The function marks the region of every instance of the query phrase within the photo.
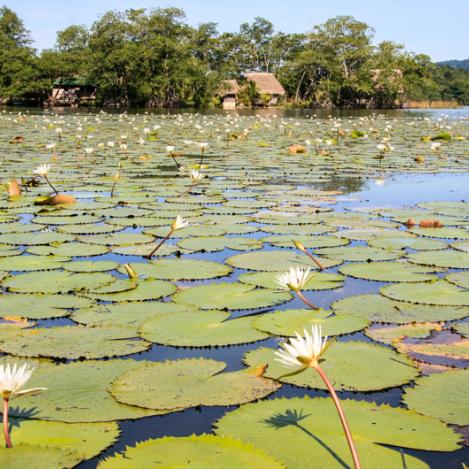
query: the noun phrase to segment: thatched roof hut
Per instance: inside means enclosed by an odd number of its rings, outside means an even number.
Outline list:
[[[285,90],[273,73],[267,73],[250,72],[246,74],[246,80],[255,83],[257,89],[259,93],[273,96],[282,97],[286,94]]]

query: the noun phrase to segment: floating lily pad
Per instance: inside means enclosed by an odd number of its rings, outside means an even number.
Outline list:
[[[311,274],[310,278],[303,288],[303,290],[325,290],[339,288],[343,287],[344,276],[337,274],[319,272],[319,273],[316,272]],[[278,289],[279,287],[276,279],[279,274],[278,272],[258,272],[254,273],[241,274],[238,279],[240,282],[265,288]]]
[[[30,255],[28,256],[16,256],[13,258],[0,258],[0,271],[14,271],[27,272],[59,269],[63,267],[65,262],[70,260],[66,257],[56,256],[47,257]]]
[[[225,234],[226,230],[220,225],[191,225],[176,231],[173,235],[173,237],[180,238],[184,238],[202,236],[220,236]],[[162,227],[160,228],[148,229],[144,232],[161,238],[167,235],[170,227]]]
[[[45,245],[55,243],[60,243],[75,240],[74,236],[66,234],[54,232],[34,232],[36,233],[31,233],[26,236],[22,233],[0,234],[0,243],[15,245],[28,245],[26,246]]]
[[[260,240],[252,238],[218,236],[213,236],[211,237],[201,237],[187,238],[180,241],[177,244],[180,248],[192,251],[201,251],[212,252],[221,251],[225,249],[229,249],[243,251],[257,249],[261,248],[263,244]]]
[[[108,325],[94,327],[72,326],[60,326],[52,328],[45,328],[25,329],[20,331],[12,338],[0,338],[0,350],[6,353],[23,357],[43,357],[76,359],[85,358],[89,359],[129,355],[135,353],[141,352],[149,348],[150,344],[142,340],[135,340],[135,336],[127,328]]]
[[[68,242],[54,246],[34,246],[27,249],[28,253],[37,255],[46,256],[54,255],[54,256],[77,257],[88,257],[101,255],[106,253],[109,251],[108,247],[78,242]]]
[[[284,465],[262,451],[249,444],[231,438],[205,434],[185,437],[167,437],[140,442],[134,447],[127,447],[124,454],[118,454],[104,460],[98,464],[98,469],[138,469],[144,467],[152,467],[156,453],[158,456],[158,465],[166,467],[220,467],[242,469],[283,469]]]
[[[464,337],[469,338],[469,322],[464,322],[453,325],[453,327],[456,331],[464,336]]]
[[[3,281],[3,286],[11,291],[22,293],[67,293],[73,291],[81,291],[112,283],[117,279],[108,273],[73,273],[61,271],[51,271],[46,274],[38,272],[27,273],[8,278]]]
[[[130,246],[136,244],[144,244],[152,242],[154,239],[154,237],[147,234],[139,233],[115,233],[107,235],[95,235],[81,236],[80,241],[87,243],[109,246]]]
[[[361,391],[374,391],[402,385],[413,379],[418,375],[418,371],[404,355],[399,354],[388,348],[366,342],[350,341],[348,342],[335,342],[328,350],[321,365],[336,390]],[[291,376],[284,376],[293,371],[275,360],[275,350],[268,348],[261,348],[248,352],[244,358],[245,363],[252,367],[264,363],[269,364],[265,376],[282,382],[304,387],[320,389],[327,389],[325,385],[317,373],[311,368],[299,374]]]
[[[469,253],[469,240],[465,241],[460,241],[452,244],[451,247],[452,247],[457,250]]]
[[[435,374],[418,379],[415,383],[415,387],[405,389],[403,400],[409,409],[413,409],[422,414],[434,417],[449,423],[464,426],[469,424],[469,408],[467,398],[467,388],[469,381],[469,370],[452,370],[441,373]]]
[[[465,290],[443,280],[439,280],[434,282],[417,283],[407,284],[407,283],[391,285],[381,288],[380,292],[385,296],[392,299],[414,303],[418,303],[430,305],[468,306],[469,306],[469,290]]]
[[[408,303],[403,301],[395,301],[379,295],[355,295],[337,301],[332,304],[332,309],[339,314],[349,314],[361,316],[375,322],[395,323],[400,324],[415,322],[429,322],[453,320],[462,318],[469,315],[469,308],[464,306],[444,306],[424,305]]]
[[[250,270],[263,271],[285,271],[292,267],[304,268],[308,267],[314,270],[320,269],[310,258],[303,254],[297,254],[291,251],[257,251],[236,255],[229,258],[224,261],[231,266]],[[332,267],[341,264],[342,261],[319,257],[318,258],[325,268]]]
[[[254,288],[253,286],[234,282],[235,283],[217,283],[189,288],[174,295],[173,301],[190,305],[203,309],[224,309],[235,310],[264,308],[278,305],[287,302],[293,297],[289,292],[281,292],[269,289],[259,288]]]
[[[366,335],[376,341],[391,344],[405,338],[426,338],[435,330],[441,330],[441,325],[437,323],[430,323],[416,323],[401,325],[373,325],[365,330]]]
[[[339,315],[334,315],[329,311],[323,310],[313,311],[310,309],[297,309],[293,310],[283,310],[261,315],[256,317],[253,322],[253,326],[261,331],[266,332],[272,335],[287,336],[295,336],[296,332],[302,334],[304,329],[309,330],[313,324],[321,325],[323,334],[329,336],[351,333],[365,328],[370,323],[366,319],[355,316],[343,314]]]
[[[106,422],[115,420],[140,418],[158,413],[150,410],[121,404],[114,400],[107,390],[113,380],[123,373],[132,369],[142,363],[132,360],[121,360],[95,361],[94,360],[60,365],[45,363],[41,364],[35,372],[27,385],[33,387],[47,387],[47,391],[36,395],[26,395],[15,398],[10,414],[18,416],[24,415],[33,417],[40,420],[50,420],[66,422]]]
[[[91,307],[92,301],[86,298],[64,294],[60,295],[42,294],[9,294],[0,296],[0,316],[9,316],[14,315],[30,319],[40,319],[66,316],[71,313],[70,309]]]
[[[416,250],[439,250],[447,248],[448,244],[442,241],[418,237],[399,237],[399,233],[397,233],[395,238],[392,237],[372,239],[367,242],[372,247],[387,250],[396,250],[408,248]]]
[[[216,434],[235,437],[264,449],[290,467],[309,467],[314,460],[314,467],[325,469],[338,466],[349,467],[353,465],[349,450],[336,411],[329,398],[311,398],[307,396],[300,398],[267,400],[243,406],[224,415],[216,424]],[[379,460],[379,466],[388,469],[394,469],[402,466],[402,454],[395,449],[384,446],[412,448],[421,450],[452,451],[458,447],[459,436],[444,424],[436,419],[419,415],[415,412],[370,402],[342,399],[341,403],[348,420],[363,467],[374,467]],[[421,460],[405,454],[406,466],[410,468],[421,468],[428,467]]]
[[[277,383],[257,376],[249,370],[244,370],[232,372],[222,372],[226,365],[222,362],[203,358],[196,358],[171,361],[146,363],[118,377],[113,383],[110,389],[112,396],[119,402],[131,405],[158,410],[174,410],[202,405],[234,405],[249,402],[269,395],[280,387]]]
[[[358,263],[348,264],[340,268],[340,273],[353,277],[368,280],[386,282],[418,282],[436,279],[437,277],[433,274],[436,270],[429,267],[424,267],[402,262],[372,262],[368,263]]]
[[[193,259],[162,259],[143,264],[143,263],[133,266],[138,274],[151,278],[171,280],[195,280],[215,278],[226,276],[232,271],[231,267],[212,261]]]
[[[447,250],[443,251],[422,252],[410,254],[408,257],[410,262],[417,264],[428,265],[446,268],[469,268],[469,253],[460,252],[460,251]]]
[[[141,245],[130,246],[114,247],[112,252],[121,255],[142,256],[147,256],[152,252],[156,245],[150,244],[139,244]],[[178,246],[173,244],[165,243],[152,255],[155,257],[162,257],[171,255],[179,251]]]
[[[265,339],[268,335],[253,328],[251,317],[242,317],[229,320],[230,313],[221,311],[194,311],[190,311],[173,314],[158,315],[141,325],[139,335],[146,340],[164,345],[201,347],[210,346],[220,346],[247,343]]]
[[[450,274],[445,277],[445,280],[456,285],[466,289],[469,289],[469,271],[463,271],[461,272],[457,272]]]
[[[469,239],[469,230],[461,228],[443,227],[441,228],[415,228],[409,231],[419,236],[434,238],[455,239]]]
[[[85,273],[88,272],[104,272],[114,270],[118,268],[120,264],[116,262],[112,261],[75,261],[69,262],[62,267],[67,271],[80,273],[81,272]]]
[[[26,467],[37,469],[49,469],[52,467],[60,467],[65,468],[74,466],[84,459],[77,453],[73,451],[60,449],[59,447],[50,447],[34,446],[21,444],[12,448],[0,448],[0,460],[3,466],[9,469],[22,469]]]
[[[293,240],[301,242],[306,248],[311,249],[330,247],[343,246],[347,245],[349,241],[333,236],[312,236],[292,235],[286,234],[288,235],[269,236],[261,239],[263,242],[271,244],[278,247],[290,248],[293,247]]]
[[[345,247],[329,248],[317,250],[314,252],[317,254],[323,255],[330,258],[346,261],[389,261],[403,256],[404,252],[388,251],[382,249],[363,246],[353,246],[351,247]]]

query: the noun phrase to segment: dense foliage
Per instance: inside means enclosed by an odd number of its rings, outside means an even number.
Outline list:
[[[214,95],[224,79],[240,78],[245,71],[274,72],[286,89],[289,101],[306,106],[333,107],[396,107],[408,100],[455,100],[464,104],[469,103],[469,71],[433,64],[428,56],[406,52],[402,45],[387,41],[374,46],[373,39],[374,30],[365,23],[348,16],[332,18],[305,34],[288,34],[277,32],[268,20],[257,17],[251,24],[243,23],[237,33],[219,33],[215,23],[204,23],[195,28],[186,24],[184,12],[177,8],[159,8],[149,11],[143,10],[111,11],[104,14],[89,28],[73,25],[58,33],[55,47],[38,53],[31,47],[32,41],[20,18],[5,6],[0,11],[0,96],[4,102],[27,101],[41,102],[47,98],[53,81],[59,77],[81,76],[95,84],[98,90],[98,104],[129,106],[178,106],[183,105],[206,106],[214,102]]]

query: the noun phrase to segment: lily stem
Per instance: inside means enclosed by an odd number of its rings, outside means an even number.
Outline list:
[[[12,445],[9,433],[8,413],[9,411],[9,399],[4,397],[3,402],[3,428],[5,440],[7,448],[12,448]]]
[[[302,251],[318,266],[320,270],[324,270],[324,267],[320,261],[314,256],[305,249]]]
[[[174,156],[172,152],[169,153],[171,157],[175,163],[178,169],[182,166],[178,163],[178,162]]]
[[[360,461],[353,440],[351,432],[349,428],[347,420],[339,399],[334,389],[327,376],[320,366],[317,364],[312,367],[318,372],[318,373],[322,379],[331,395],[340,419],[347,441],[353,460],[355,469],[361,469]]]
[[[201,157],[199,163],[199,169],[203,168],[202,167],[204,157],[204,153],[205,151],[202,147],[201,153]]]
[[[116,179],[113,183],[110,195],[111,199],[113,197],[115,189],[117,183]]]
[[[48,175],[44,175],[45,179],[49,185],[56,194],[57,195],[60,193],[57,190],[52,184],[47,176]]]
[[[173,233],[174,231],[172,228],[169,232],[160,242],[151,252],[150,254],[142,256],[145,258],[150,259],[152,258],[152,257],[156,252],[169,238]]]
[[[315,305],[308,300],[306,298],[300,290],[296,291],[296,292],[298,296],[306,305],[312,309],[319,309],[319,307]]]

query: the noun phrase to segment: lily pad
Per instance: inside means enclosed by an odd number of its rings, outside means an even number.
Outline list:
[[[443,251],[437,251],[413,253],[408,256],[409,261],[416,264],[435,266],[445,268],[469,268],[469,253],[460,252],[460,251],[447,250]]]
[[[263,244],[260,240],[252,238],[217,236],[212,236],[210,237],[201,237],[187,238],[180,241],[177,244],[180,248],[195,252],[200,251],[212,252],[221,251],[225,249],[229,249],[243,251],[257,249],[261,248]]]
[[[37,255],[46,256],[54,255],[52,256],[78,257],[88,257],[101,255],[110,251],[106,246],[101,246],[78,242],[67,242],[54,246],[32,246],[27,249],[28,253]]]
[[[70,259],[66,257],[56,256],[47,257],[30,255],[28,256],[16,256],[13,258],[0,258],[0,271],[15,271],[24,272],[41,271],[58,269],[63,267],[65,262],[69,261]]]
[[[118,377],[113,383],[110,389],[111,394],[118,402],[156,410],[174,410],[202,405],[212,406],[233,405],[249,402],[266,396],[278,389],[280,385],[270,380],[257,376],[249,370],[244,370],[232,372],[222,372],[227,364],[223,362],[202,358],[195,358],[172,361],[146,363]]]
[[[392,237],[372,239],[368,241],[369,246],[376,248],[387,250],[398,250],[408,248],[420,251],[421,250],[439,250],[447,248],[448,244],[442,241],[418,237],[399,237],[399,233],[397,233],[395,238]]]
[[[343,286],[344,280],[344,276],[337,274],[319,272],[321,273],[313,273],[308,281],[303,288],[303,290],[326,290],[340,288]],[[261,287],[275,289],[280,288],[275,278],[280,274],[277,272],[257,272],[255,273],[251,273],[241,274],[238,279],[240,282]]]
[[[355,262],[360,261],[389,261],[403,256],[404,252],[388,251],[377,248],[362,246],[354,246],[350,247],[343,247],[329,248],[317,250],[314,252],[317,254],[323,255],[330,258],[346,261],[351,261]]]
[[[184,437],[167,437],[140,442],[134,447],[127,447],[124,453],[115,455],[104,460],[98,464],[98,469],[139,469],[143,467],[151,467],[154,463],[157,454],[158,464],[165,467],[184,467],[188,468],[219,467],[242,469],[284,469],[284,465],[262,451],[249,444],[227,437],[203,434]]]

